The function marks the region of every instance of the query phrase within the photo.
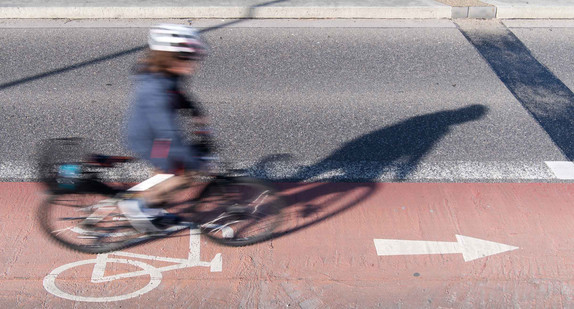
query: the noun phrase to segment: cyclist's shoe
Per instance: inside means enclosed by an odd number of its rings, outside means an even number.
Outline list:
[[[152,203],[145,205],[149,208],[164,208],[168,206],[169,205],[168,202],[164,201],[160,201],[162,202]]]
[[[146,207],[145,201],[141,199],[129,199],[127,200],[123,200],[118,203],[119,208],[130,222],[131,225],[138,231],[144,233],[153,233],[162,232],[167,227],[169,222],[175,222],[176,220],[173,215],[168,213],[163,209],[151,208]],[[166,216],[166,220],[162,218]]]
[[[174,214],[169,213],[165,213],[165,214],[158,216],[151,220],[152,224],[156,227],[161,229],[165,229],[178,224],[182,221],[180,217]]]

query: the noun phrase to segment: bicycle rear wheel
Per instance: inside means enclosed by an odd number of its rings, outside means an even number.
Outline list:
[[[117,207],[117,200],[105,195],[88,193],[70,193],[66,194],[56,194],[49,197],[38,209],[38,219],[43,230],[54,240],[67,248],[86,253],[101,253],[119,250],[133,244],[142,234],[135,230]]]
[[[218,243],[230,246],[244,246],[254,244],[269,239],[280,223],[282,216],[281,211],[285,204],[283,200],[274,189],[262,181],[245,177],[217,180],[207,185],[200,195],[200,200],[195,209],[199,218],[201,229],[206,236]]]

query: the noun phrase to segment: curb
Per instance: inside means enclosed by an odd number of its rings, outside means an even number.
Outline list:
[[[245,7],[8,7],[0,8],[0,19],[42,19],[57,18],[80,19],[105,19],[109,18],[144,19],[185,18],[217,18],[228,19],[249,18],[272,19],[306,19],[317,18],[378,19],[432,19],[451,18],[451,9],[448,5],[443,7],[290,7],[260,7],[256,9]]]
[[[497,9],[497,18],[504,19],[574,19],[574,4],[570,6],[555,6],[551,7],[547,6],[540,6],[518,7],[511,7],[499,6]]]
[[[483,7],[452,7],[452,11],[451,18],[456,19],[463,18],[486,19],[492,19],[497,18],[497,8],[493,6],[485,6]]]
[[[453,7],[445,5],[433,7],[259,7],[255,9],[248,7],[109,7],[0,7],[0,19],[168,19],[172,18],[217,19],[243,19],[247,18],[258,19],[452,19],[468,18],[478,19],[574,19],[574,6],[529,6],[525,7],[509,6]]]

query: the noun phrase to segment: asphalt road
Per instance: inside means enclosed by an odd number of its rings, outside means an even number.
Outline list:
[[[222,145],[222,156],[258,175],[273,179],[330,180],[345,182],[276,183],[288,203],[283,210],[286,217],[272,240],[240,249],[217,246],[194,234],[181,233],[175,237],[107,255],[89,256],[65,250],[48,240],[31,217],[44,198],[37,183],[5,183],[34,180],[33,155],[36,142],[49,137],[81,136],[93,139],[92,147],[105,153],[126,154],[121,138],[122,121],[129,102],[129,72],[144,47],[148,21],[0,21],[0,82],[0,213],[1,247],[11,249],[0,252],[3,307],[37,308],[88,307],[130,306],[155,303],[160,306],[316,307],[569,307],[572,303],[572,184],[508,183],[390,183],[386,181],[443,182],[565,181],[545,161],[573,162],[574,46],[572,27],[562,22],[436,21],[263,21],[235,23],[223,28],[204,28],[213,52],[189,87],[208,107]],[[144,172],[136,166],[115,177],[142,177]],[[209,21],[199,25],[214,26],[219,22]]]
[[[574,89],[574,40],[571,27],[549,23],[539,28],[535,22],[523,24],[497,21],[437,21],[323,21],[315,24],[308,21],[238,23],[204,32],[212,48],[211,55],[188,86],[209,109],[221,146],[222,157],[240,167],[251,168],[250,173],[274,179],[376,181],[555,181],[556,177],[545,161],[571,161],[568,112],[574,104],[570,89]],[[3,21],[0,30],[3,39],[0,60],[0,179],[6,181],[33,180],[32,164],[35,143],[47,137],[80,136],[92,138],[95,149],[105,153],[127,154],[122,145],[122,121],[129,102],[130,70],[146,44],[146,23],[88,22],[71,26],[62,21],[12,21]],[[482,43],[508,37],[517,45],[501,52]],[[535,67],[540,80],[529,75],[529,66]],[[275,164],[261,164],[274,155]],[[503,31],[499,36],[492,34],[492,29]],[[558,124],[565,132],[554,132]],[[523,55],[527,60],[513,63]],[[535,83],[524,82],[532,77]]]

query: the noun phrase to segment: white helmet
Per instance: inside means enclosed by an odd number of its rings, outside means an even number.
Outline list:
[[[195,28],[188,26],[176,24],[161,24],[151,28],[149,34],[148,42],[151,50],[174,52],[183,53],[192,58],[198,60],[207,55],[207,46],[200,36],[198,31]]]

